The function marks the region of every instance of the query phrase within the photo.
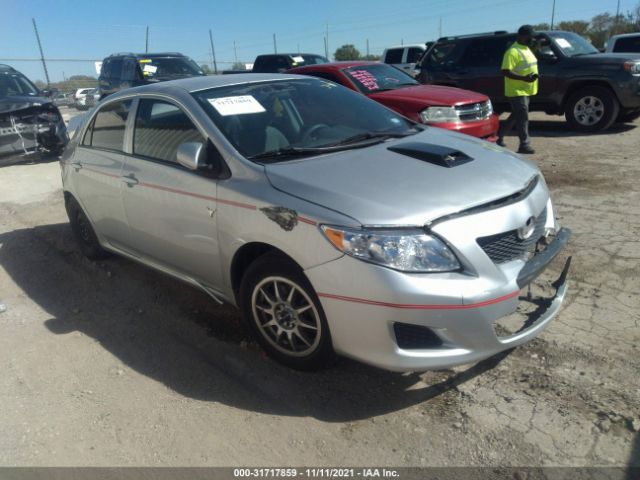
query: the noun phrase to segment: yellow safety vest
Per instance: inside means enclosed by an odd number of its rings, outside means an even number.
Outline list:
[[[526,46],[515,42],[505,53],[501,68],[522,76],[530,74],[538,74],[538,68],[537,59],[531,50]],[[506,97],[531,96],[538,94],[538,80],[530,83],[505,77],[505,93]]]

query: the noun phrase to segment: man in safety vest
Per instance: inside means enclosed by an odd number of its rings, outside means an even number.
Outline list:
[[[501,68],[505,79],[505,96],[509,99],[511,106],[511,114],[501,127],[497,144],[504,147],[504,137],[515,125],[521,142],[517,153],[529,154],[536,153],[530,145],[528,130],[529,97],[538,94],[538,70],[537,59],[529,47],[533,45],[535,35],[532,27],[527,24],[519,28],[516,42],[505,52]]]

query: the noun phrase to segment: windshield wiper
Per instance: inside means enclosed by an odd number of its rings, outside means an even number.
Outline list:
[[[398,132],[380,131],[378,132],[366,132],[357,134],[346,138],[336,143],[322,146],[328,148],[336,146],[341,146],[356,143],[367,140],[377,140],[382,141],[388,138],[402,138],[418,132],[405,131],[407,132]],[[422,131],[422,129],[415,129],[418,131]]]
[[[264,152],[248,157],[251,160],[282,157],[301,156],[313,154],[318,154],[326,152],[328,150],[325,148],[315,148],[293,147],[284,147],[286,148],[281,148]]]

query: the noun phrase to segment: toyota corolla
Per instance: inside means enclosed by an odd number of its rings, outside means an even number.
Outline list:
[[[550,269],[569,238],[569,230],[559,227],[545,181],[534,164],[492,144],[464,135],[414,123],[366,97],[322,79],[292,75],[248,74],[184,79],[129,89],[110,96],[86,116],[61,160],[64,196],[71,227],[83,254],[94,259],[113,252],[173,276],[207,292],[216,301],[236,304],[257,341],[274,358],[294,368],[311,369],[326,365],[338,354],[394,371],[435,369],[477,361],[528,341],[539,334],[560,309],[566,290],[569,262]],[[523,313],[521,306],[539,294],[536,307]],[[535,287],[551,272],[555,273],[544,289]]]

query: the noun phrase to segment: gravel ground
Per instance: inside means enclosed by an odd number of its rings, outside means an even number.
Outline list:
[[[215,305],[206,295],[119,257],[96,264],[80,256],[72,240],[64,210],[57,162],[14,165],[0,169],[0,302],[7,306],[0,318],[0,465],[64,466],[369,465],[420,466],[640,465],[640,384],[639,339],[640,206],[638,150],[640,121],[600,135],[579,136],[567,130],[561,118],[536,115],[532,128],[535,161],[545,173],[562,223],[574,231],[568,254],[573,255],[570,292],[562,312],[539,338],[524,347],[477,364],[446,371],[405,374],[387,373],[345,359],[331,370],[311,374],[291,371],[267,359],[241,332],[236,310]],[[517,139],[510,137],[507,144],[515,148]]]

